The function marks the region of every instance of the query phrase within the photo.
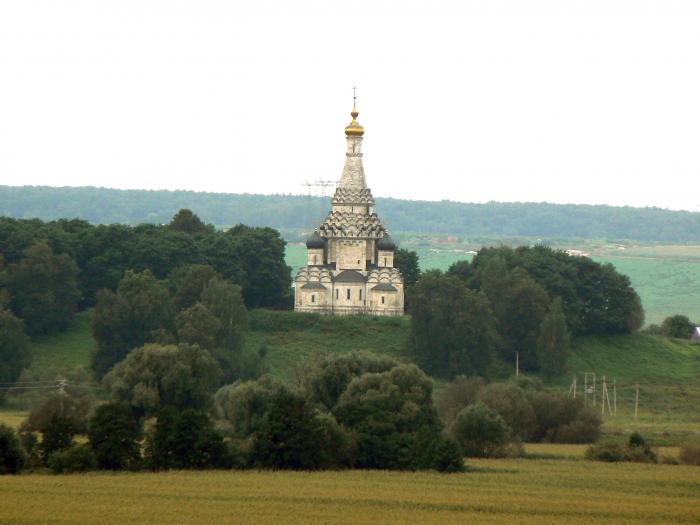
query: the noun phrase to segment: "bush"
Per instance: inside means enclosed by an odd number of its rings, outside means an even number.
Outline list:
[[[600,429],[602,421],[597,411],[584,405],[582,399],[574,399],[562,393],[540,391],[533,393],[530,397],[530,402],[536,417],[536,428],[531,437],[538,440],[561,443],[588,443],[595,442],[600,436]]]
[[[487,382],[482,378],[477,376],[473,377],[458,376],[446,386],[436,404],[438,412],[443,422],[447,425],[451,424],[459,413],[463,408],[476,402],[480,391],[486,386]]]
[[[58,415],[54,415],[47,426],[42,433],[42,440],[40,445],[41,455],[45,462],[47,462],[51,454],[71,448],[73,445],[73,437],[76,433],[73,421],[65,417]]]
[[[47,464],[54,474],[66,473],[83,472],[96,469],[96,464],[95,459],[88,444],[83,444],[70,447],[70,448],[54,452],[49,455]]]
[[[27,459],[25,453],[15,432],[12,428],[0,422],[0,475],[5,474],[14,474],[20,472],[24,467]]]
[[[680,455],[680,460],[685,464],[689,465],[700,466],[700,444],[686,444],[681,448]]]
[[[588,448],[585,454],[586,459],[610,462],[629,462],[656,463],[658,460],[657,456],[650,448],[646,441],[639,433],[635,432],[630,436],[627,445],[608,441],[595,444]]]
[[[480,392],[479,399],[485,405],[499,414],[510,428],[513,434],[524,440],[532,438],[536,432],[537,422],[535,413],[524,391],[514,383],[491,383]]]
[[[464,455],[468,457],[501,457],[505,455],[511,440],[511,429],[499,414],[482,403],[476,403],[465,408],[459,413],[449,429],[451,435],[461,447]]]

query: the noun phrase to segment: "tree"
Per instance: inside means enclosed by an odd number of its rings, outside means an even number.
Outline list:
[[[14,429],[3,423],[0,423],[0,475],[7,474],[15,474],[19,472],[23,469],[26,462],[26,456]]]
[[[252,460],[254,464],[262,467],[282,469],[313,470],[342,465],[342,460],[338,461],[340,453],[337,447],[338,442],[347,441],[338,435],[343,433],[333,419],[321,417],[303,396],[286,390],[279,390],[271,399],[268,413],[255,437],[252,453]]]
[[[29,346],[29,341],[24,331],[24,324],[22,320],[18,318],[9,311],[0,307],[0,383],[9,384],[14,383],[20,376],[22,369],[28,367],[31,361],[31,352]],[[0,391],[0,401],[3,397],[3,391]]]
[[[220,275],[210,265],[196,264],[190,264],[177,267],[171,273],[168,278],[172,292],[175,310],[179,311],[190,307],[201,300],[202,292],[206,285],[214,278],[220,278]]]
[[[216,416],[230,424],[233,434],[242,438],[247,438],[259,431],[269,411],[273,398],[285,388],[282,384],[272,380],[266,376],[256,381],[245,381],[223,386],[215,393],[214,404]]]
[[[500,457],[506,454],[507,448],[512,440],[511,429],[499,414],[482,403],[477,403],[468,406],[459,412],[453,423],[449,426],[449,432],[460,445],[464,455],[470,457]]]
[[[689,339],[692,335],[695,328],[695,324],[691,322],[687,316],[678,314],[665,318],[661,326],[661,332],[663,336],[682,339]]]
[[[193,235],[196,234],[205,234],[210,233],[214,230],[213,226],[205,224],[198,216],[188,209],[180,209],[173,217],[169,225],[171,229]]]
[[[388,356],[372,354],[368,352],[352,352],[344,355],[328,355],[309,373],[304,382],[304,386],[307,393],[314,402],[322,404],[326,409],[332,409],[337,403],[343,393],[353,379],[367,373],[379,373],[388,371],[400,364],[393,358]]]
[[[536,431],[537,423],[535,413],[524,391],[514,383],[491,383],[479,392],[479,401],[499,414],[508,425],[514,434],[525,440],[531,438]]]
[[[420,276],[420,270],[417,252],[404,249],[397,249],[394,254],[394,266],[400,270],[403,277],[405,288],[408,288],[415,284]]]
[[[131,468],[137,465],[141,458],[139,445],[140,431],[139,423],[128,404],[121,404],[107,403],[99,406],[90,420],[88,434],[89,444],[94,456],[97,468],[105,470],[119,470]]]
[[[183,343],[196,344],[202,348],[208,350],[213,350],[217,345],[217,336],[221,329],[221,323],[203,304],[198,302],[189,308],[180,312],[176,318],[177,333],[179,341]]]
[[[193,409],[187,409],[180,411],[170,405],[158,411],[155,431],[147,438],[146,449],[146,459],[150,467],[154,470],[181,469],[198,469],[224,467],[227,465],[227,457],[226,448],[220,433],[215,430],[209,416],[204,412]]]
[[[79,396],[74,396],[61,393],[57,393],[47,398],[43,402],[32,409],[27,418],[22,425],[22,431],[34,431],[45,433],[52,423],[54,419],[64,420],[68,422],[72,434],[82,434],[86,432],[87,426],[87,418],[93,403],[93,399],[87,395]]]
[[[565,316],[561,299],[557,298],[551,304],[549,310],[543,319],[539,329],[539,336],[537,340],[537,361],[540,368],[545,375],[550,378],[563,372],[568,354],[569,350],[570,339]]]
[[[210,407],[212,393],[218,382],[220,368],[210,353],[196,345],[181,344],[177,345],[148,344],[132,351],[104,377],[103,383],[109,391],[113,401],[128,403],[138,414],[151,415],[163,407],[171,406],[181,410],[187,408],[201,409]]]
[[[285,242],[280,236],[279,232],[270,228],[253,228],[239,224],[226,232],[226,236],[232,239],[240,258],[245,274],[245,283],[243,290],[246,304],[250,307],[285,307],[289,305],[291,300],[291,268],[285,263]]]
[[[41,334],[65,329],[73,317],[80,294],[77,285],[78,268],[72,258],[65,254],[55,255],[47,243],[42,242],[33,245],[26,249],[19,263],[9,265],[7,283],[11,298],[11,308],[15,314],[24,319],[29,334]]]
[[[42,439],[40,447],[43,459],[46,463],[53,453],[63,451],[72,447],[74,443],[73,439],[76,433],[76,430],[71,420],[60,415],[54,415],[42,433]]]
[[[446,385],[437,401],[436,406],[439,414],[443,422],[448,426],[452,423],[462,409],[477,402],[480,393],[487,383],[482,377],[473,377],[457,376],[451,382]]]
[[[174,332],[174,317],[169,292],[162,282],[156,280],[152,273],[147,270],[140,273],[128,271],[119,283],[116,293],[106,290],[100,291],[92,321],[92,333],[97,342],[97,349],[93,357],[92,366],[98,377],[102,377],[112,367],[126,356],[129,351],[162,336],[163,332],[170,333]]]
[[[496,326],[496,322],[486,296],[467,288],[466,283],[455,277],[448,277],[437,271],[432,271],[424,274],[410,292],[411,313],[412,317],[411,330],[408,342],[408,350],[415,358],[419,365],[432,374],[444,377],[451,377],[461,374],[485,374],[492,359],[499,349],[501,342]]]
[[[241,287],[218,278],[209,280],[202,291],[201,302],[218,321],[219,327],[215,334],[216,346],[225,349],[233,355],[239,353],[242,349],[246,333],[249,328],[248,313],[245,306]]]

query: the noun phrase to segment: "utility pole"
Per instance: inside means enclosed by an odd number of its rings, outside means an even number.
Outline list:
[[[574,376],[572,383],[570,387],[569,393],[572,394],[574,399],[576,398],[577,382],[577,378],[578,377]]]
[[[610,398],[607,387],[606,376],[603,376],[602,392],[602,396],[601,409],[603,415],[604,415],[606,402],[607,404],[609,415],[613,415],[613,414],[610,402]]]
[[[614,412],[613,410],[614,415],[617,415],[617,404],[616,385],[616,377],[614,377],[613,380],[613,398]]]
[[[516,352],[516,378],[519,377],[519,352]]]
[[[635,409],[634,416],[636,422],[638,415],[639,393],[639,385],[640,384],[636,383],[636,387],[635,404]]]

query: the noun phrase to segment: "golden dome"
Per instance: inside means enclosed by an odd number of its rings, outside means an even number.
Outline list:
[[[362,136],[364,133],[364,129],[360,123],[357,120],[359,113],[356,108],[356,98],[354,94],[353,99],[353,108],[351,112],[352,120],[350,124],[345,127],[345,132],[347,136]]]

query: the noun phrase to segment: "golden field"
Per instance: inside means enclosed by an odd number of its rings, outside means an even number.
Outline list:
[[[373,471],[303,472],[219,471],[147,473],[93,473],[81,475],[46,475],[32,474],[0,477],[0,524],[30,524],[219,523],[512,523],[533,524],[562,523],[651,524],[700,523],[700,467],[635,464],[611,464],[586,461],[577,458],[578,450],[569,449],[569,459],[470,460],[471,471],[463,474],[411,473]]]

